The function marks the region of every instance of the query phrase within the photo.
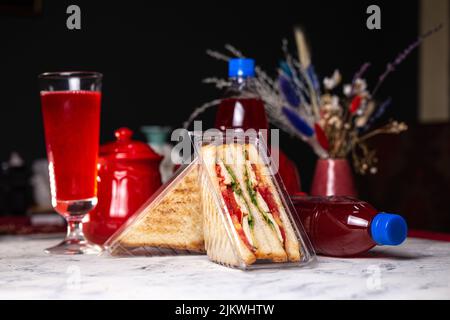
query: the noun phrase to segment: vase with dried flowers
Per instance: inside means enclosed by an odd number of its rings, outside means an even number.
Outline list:
[[[377,174],[377,160],[376,151],[369,146],[368,140],[379,134],[398,134],[408,129],[404,122],[392,120],[381,126],[377,123],[393,100],[388,98],[381,102],[377,99],[378,91],[388,75],[393,72],[402,61],[429,36],[441,29],[441,24],[419,37],[386,66],[386,70],[379,76],[373,90],[368,89],[367,81],[363,77],[371,64],[365,62],[354,75],[350,83],[342,84],[342,76],[338,69],[329,77],[325,77],[321,84],[313,66],[303,31],[299,28],[295,28],[295,38],[298,54],[298,59],[289,53],[287,40],[283,40],[282,49],[285,57],[279,65],[277,78],[271,78],[264,70],[257,66],[255,70],[256,78],[254,89],[264,102],[269,121],[277,127],[309,144],[319,158],[315,170],[311,191],[312,195],[357,195],[349,159],[352,161],[354,171],[359,174]],[[229,54],[208,50],[207,53],[215,59],[226,61],[234,57],[245,57],[242,53],[230,45],[224,46]],[[217,105],[218,101],[213,101],[205,104],[195,110],[185,124],[185,128],[201,113],[206,109]],[[203,83],[211,83],[221,90],[230,84],[226,79],[216,78],[206,78]]]

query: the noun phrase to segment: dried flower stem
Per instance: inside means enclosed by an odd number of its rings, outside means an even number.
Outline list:
[[[391,121],[391,122],[380,128],[374,130],[358,138],[357,142],[360,143],[365,141],[377,135],[382,134],[397,134],[403,131],[407,130],[407,128],[406,124],[402,122],[398,123],[397,121]]]
[[[357,79],[360,79],[368,69],[371,65],[371,63],[367,62],[363,64],[358,71],[358,72],[355,73],[352,80],[352,85],[354,85]]]
[[[240,58],[244,58],[244,56],[240,51],[230,44],[226,44],[225,47],[225,49],[235,56],[235,57]]]
[[[189,127],[193,120],[194,120],[201,114],[208,109],[212,107],[216,106],[220,104],[221,100],[217,99],[210,102],[206,103],[199,107],[195,109],[186,122],[184,122],[183,126],[186,130]]]
[[[410,45],[403,51],[397,55],[396,59],[392,62],[388,63],[385,72],[381,74],[375,87],[370,96],[374,97],[380,87],[383,83],[386,78],[390,73],[394,71],[397,66],[406,59],[407,56],[416,48],[428,37],[441,29],[443,25],[441,24],[436,27],[430,30],[422,35],[418,37],[418,39]]]
[[[223,61],[228,62],[231,58],[219,52],[212,50],[207,49],[206,54],[210,56],[215,59]]]

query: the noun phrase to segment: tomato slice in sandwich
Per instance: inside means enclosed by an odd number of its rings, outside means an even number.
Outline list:
[[[222,196],[233,223],[234,227],[238,234],[238,235],[245,245],[250,251],[255,252],[256,248],[250,243],[244,231],[242,224],[243,219],[244,215],[239,205],[236,200],[235,196],[235,192],[232,186],[225,184],[225,174],[222,170],[222,167],[218,164],[216,164],[216,171]]]
[[[264,182],[262,179],[260,170],[256,164],[251,164],[254,173],[257,181],[256,190],[261,196],[269,209],[270,213],[275,221],[280,231],[282,238],[284,244],[286,240],[286,234],[281,220],[279,208],[277,203],[270,189]]]

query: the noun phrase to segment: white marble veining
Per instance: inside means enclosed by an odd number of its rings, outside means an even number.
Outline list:
[[[352,259],[342,259],[319,257],[316,262],[304,268],[280,270],[262,270],[246,272],[226,268],[210,262],[206,256],[150,257],[122,258],[87,256],[49,256],[43,253],[43,249],[56,243],[58,239],[38,239],[31,237],[0,237],[0,299],[270,299],[450,299],[450,243],[415,239],[408,239],[405,244],[399,247],[378,247],[362,258]]]

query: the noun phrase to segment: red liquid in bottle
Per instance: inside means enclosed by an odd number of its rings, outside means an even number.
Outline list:
[[[407,229],[406,223],[400,216],[391,214],[380,213],[368,203],[349,197],[304,197],[301,196],[292,198],[299,217],[317,253],[328,256],[343,257],[354,256],[366,252],[378,244],[397,245],[404,241],[406,237]],[[372,224],[377,224],[377,228],[373,228]],[[379,241],[374,241],[374,235],[377,240]]]
[[[43,113],[46,145],[49,163],[50,182],[52,191],[52,198],[63,201],[87,199],[95,197],[97,192],[97,165],[99,142],[100,110],[101,93],[96,91],[54,91],[50,92],[41,92],[42,111]]]
[[[268,130],[268,124],[263,103],[259,98],[226,98],[221,101],[216,116],[215,127],[219,129],[224,130],[229,128],[236,129],[240,128],[244,130],[251,129],[259,130],[264,129]]]

